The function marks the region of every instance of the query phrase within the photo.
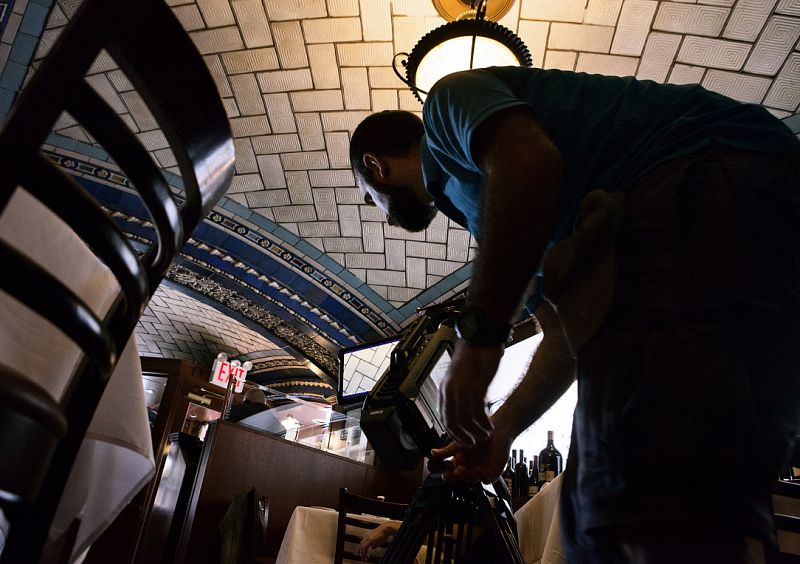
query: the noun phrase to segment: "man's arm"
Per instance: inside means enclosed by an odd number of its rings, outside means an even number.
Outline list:
[[[518,106],[497,112],[483,122],[473,134],[471,152],[485,179],[481,224],[480,248],[475,263],[467,302],[477,308],[496,325],[510,324],[516,319],[532,287],[535,273],[541,261],[554,222],[561,187],[562,163],[560,152],[540,126],[529,108]],[[446,429],[455,442],[470,446],[488,438],[492,428],[483,406],[485,393],[494,375],[502,355],[502,346],[472,346],[459,341],[454,354],[450,372],[443,386],[441,400]]]
[[[575,379],[574,362],[556,314],[548,303],[544,302],[537,308],[536,316],[544,330],[544,339],[535,352],[523,379],[493,417],[494,430],[489,441],[479,444],[477,448],[467,449],[456,443],[452,443],[441,449],[434,449],[433,456],[440,458],[454,457],[448,463],[444,477],[448,480],[479,480],[485,483],[491,483],[501,474],[513,442],[517,436],[543,415],[566,391]]]

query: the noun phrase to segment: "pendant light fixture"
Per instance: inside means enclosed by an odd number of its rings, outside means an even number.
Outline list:
[[[494,66],[531,66],[532,62],[529,50],[517,34],[492,20],[502,17],[511,7],[513,0],[433,0],[434,5],[441,16],[452,21],[431,31],[420,39],[410,53],[401,52],[394,56],[393,68],[398,77],[411,89],[417,99],[422,103],[430,88],[442,77],[457,71]],[[405,77],[398,68],[398,61],[405,70]]]

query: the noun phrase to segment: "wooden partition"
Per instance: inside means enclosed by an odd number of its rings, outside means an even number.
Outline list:
[[[285,530],[294,508],[299,505],[337,507],[339,487],[346,487],[353,493],[369,496],[384,495],[387,501],[408,503],[421,484],[422,475],[421,468],[410,472],[396,473],[347,459],[222,420],[211,427],[207,436],[180,541],[176,561],[195,564],[219,562],[220,538],[218,527],[231,500],[237,495],[254,487],[269,498],[269,510],[267,540],[267,555],[276,557]]]

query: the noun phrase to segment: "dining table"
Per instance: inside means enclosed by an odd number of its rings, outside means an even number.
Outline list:
[[[78,518],[79,526],[71,558],[72,562],[82,560],[91,545],[154,474],[155,467],[140,364],[135,338],[131,336],[109,380],[76,459],[49,534],[50,540],[59,538]],[[48,270],[81,298],[99,317],[109,309],[120,291],[114,276],[63,221],[25,191],[17,189],[0,217],[0,238]],[[0,293],[0,364],[22,373],[49,392],[56,401],[61,400],[82,355],[76,345],[47,321],[5,293]],[[5,526],[13,530],[14,523]]]

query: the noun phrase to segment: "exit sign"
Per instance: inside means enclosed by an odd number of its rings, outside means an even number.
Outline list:
[[[208,382],[227,389],[229,380],[232,376],[236,381],[235,392],[240,394],[243,390],[244,384],[247,374],[247,370],[236,361],[231,361],[215,359],[212,369],[211,377]]]

